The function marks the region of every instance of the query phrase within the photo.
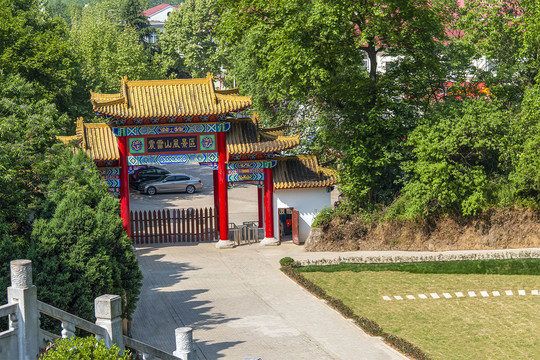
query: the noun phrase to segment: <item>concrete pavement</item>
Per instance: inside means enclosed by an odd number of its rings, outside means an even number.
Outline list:
[[[133,337],[169,352],[175,349],[174,329],[183,326],[193,327],[193,334],[199,359],[261,359],[265,360],[306,359],[406,359],[403,355],[390,348],[379,339],[368,336],[356,326],[299,286],[279,271],[279,259],[285,256],[296,258],[306,256],[303,247],[285,243],[277,247],[262,247],[257,244],[240,246],[234,249],[216,249],[214,243],[202,243],[193,245],[179,245],[138,248],[136,252],[144,275],[143,286],[138,306],[134,315],[132,331]]]

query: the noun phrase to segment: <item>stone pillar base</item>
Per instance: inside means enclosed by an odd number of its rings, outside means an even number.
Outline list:
[[[216,248],[220,249],[227,248],[234,248],[235,246],[234,242],[230,240],[219,240],[216,244]]]
[[[280,245],[280,241],[275,238],[272,238],[266,237],[259,243],[263,246],[275,246]]]

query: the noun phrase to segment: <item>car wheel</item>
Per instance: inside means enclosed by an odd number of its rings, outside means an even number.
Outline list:
[[[155,192],[157,192],[155,187],[149,187],[146,192],[147,192],[148,195],[153,195],[157,193]]]
[[[193,194],[195,191],[196,190],[194,186],[190,185],[186,187],[186,192],[189,194]]]

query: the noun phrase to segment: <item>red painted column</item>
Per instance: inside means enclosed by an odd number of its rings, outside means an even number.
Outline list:
[[[260,187],[257,188],[258,192],[258,221],[259,225],[258,226],[259,228],[263,228],[264,226],[263,205],[263,189]]]
[[[219,187],[218,174],[218,170],[213,170],[213,182],[214,202],[214,207],[217,213],[218,215],[219,213]]]
[[[127,141],[128,143],[127,137],[118,137],[118,145],[120,157],[119,159],[120,169],[120,195],[121,217],[123,222],[123,226],[126,233],[131,238],[130,210],[129,197],[129,179],[128,175],[127,152]]]
[[[273,203],[273,179],[272,168],[264,168],[264,196],[265,218],[265,240],[269,240],[274,238],[274,226]]]
[[[218,157],[218,178],[219,220],[220,240],[216,246],[221,248],[224,247],[231,247],[235,245],[229,240],[228,225],[228,204],[227,181],[227,168],[226,159],[227,155],[226,138],[226,133],[224,132],[217,133]]]

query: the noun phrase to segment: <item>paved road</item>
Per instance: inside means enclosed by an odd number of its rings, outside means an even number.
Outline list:
[[[161,166],[174,173],[183,173],[198,177],[202,180],[203,186],[203,190],[194,194],[178,193],[157,194],[152,196],[141,194],[137,191],[131,189],[130,198],[130,206],[132,210],[152,210],[168,208],[202,208],[214,206],[213,189],[213,178],[211,169],[197,164],[172,164]],[[253,185],[245,185],[228,190],[229,208],[229,222],[240,224],[245,221],[258,221],[257,204],[257,188]]]
[[[260,358],[264,360],[303,359],[405,359],[405,357],[384,344],[380,339],[371,337],[285,276],[279,270],[279,259],[285,256],[296,256],[304,253],[303,248],[286,242],[277,247],[262,247],[257,244],[240,246],[234,249],[217,250],[212,242],[194,245],[149,247],[136,250],[144,276],[144,281],[139,303],[134,315],[132,332],[134,338],[147,342],[168,352],[174,351],[174,328],[188,326],[194,327],[193,337],[196,343],[199,359],[243,359]]]

